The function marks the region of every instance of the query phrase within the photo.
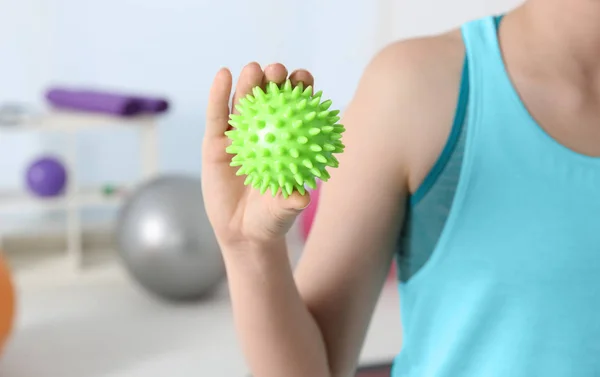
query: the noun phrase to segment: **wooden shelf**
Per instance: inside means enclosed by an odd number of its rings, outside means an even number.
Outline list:
[[[147,116],[121,117],[99,114],[95,114],[76,112],[51,111],[51,112],[28,119],[26,123],[0,127],[0,132],[22,132],[26,131],[37,132],[61,132],[78,131],[88,128],[124,127],[141,126],[149,124],[156,121],[157,116]]]
[[[72,195],[65,195],[47,198],[40,198],[23,191],[0,191],[0,212],[12,212],[37,209],[52,210],[63,210],[72,207],[80,208],[85,207],[94,207],[119,205],[127,195],[120,193],[108,195],[104,194],[100,188],[92,189],[83,189]]]
[[[130,117],[121,117],[91,113],[52,110],[45,113],[41,113],[33,116],[21,124],[8,126],[0,126],[0,134],[4,134],[28,132],[56,132],[65,134],[65,146],[64,161],[69,173],[69,182],[77,182],[77,171],[68,167],[78,166],[78,132],[88,129],[121,128],[128,128],[137,131],[140,141],[140,157],[142,165],[142,182],[152,179],[158,175],[158,132],[157,121],[160,115],[150,115]],[[67,255],[75,269],[80,269],[82,265],[82,237],[83,225],[81,215],[81,209],[92,207],[117,206],[121,204],[126,197],[126,193],[115,193],[107,196],[99,186],[87,188],[76,185],[68,185],[65,196],[49,198],[39,198],[26,191],[0,191],[0,213],[17,213],[33,211],[61,210],[66,212],[67,225],[65,233],[67,240]],[[135,182],[128,186],[133,187],[141,182]],[[0,232],[0,246],[3,237]]]

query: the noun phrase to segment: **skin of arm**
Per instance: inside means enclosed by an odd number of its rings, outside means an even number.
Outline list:
[[[366,68],[355,95],[341,122],[347,129],[343,141],[347,149],[339,158],[340,168],[331,170],[332,179],[322,186],[318,210],[311,233],[296,271],[292,271],[285,243],[281,241],[255,248],[247,247],[243,250],[224,250],[235,321],[246,358],[255,377],[346,377],[353,376],[370,320],[395,252],[408,194],[418,186],[440,154],[450,131],[456,104],[464,51],[459,33],[454,32],[442,36],[417,39],[390,45],[376,56]]]

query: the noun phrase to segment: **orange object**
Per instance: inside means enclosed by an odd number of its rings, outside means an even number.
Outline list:
[[[15,312],[15,292],[8,266],[2,258],[0,253],[0,350],[1,352],[12,330]]]

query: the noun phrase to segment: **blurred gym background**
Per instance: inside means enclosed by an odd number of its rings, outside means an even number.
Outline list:
[[[442,32],[470,19],[513,8],[519,0],[374,0],[370,1],[316,0],[295,1],[191,0],[0,0],[0,261],[0,376],[5,377],[62,377],[211,376],[242,377],[248,373],[236,340],[218,252],[207,235],[206,220],[183,218],[178,214],[163,214],[164,228],[192,239],[202,275],[182,282],[167,282],[171,273],[134,258],[151,241],[136,233],[136,223],[149,220],[149,212],[164,211],[155,204],[162,201],[176,208],[185,204],[172,198],[185,195],[188,202],[202,202],[195,190],[200,174],[201,146],[208,89],[214,74],[222,66],[230,67],[235,76],[248,61],[285,63],[289,68],[308,68],[316,78],[316,86],[342,111],[351,98],[363,68],[377,51],[395,39]],[[387,366],[401,347],[398,299],[392,278],[384,290],[361,357],[363,377],[389,376]],[[309,219],[304,219],[289,236],[293,260],[299,255]],[[196,233],[182,228],[187,220],[205,227]],[[123,114],[133,107],[140,110],[134,114]],[[118,253],[131,255],[131,259],[117,258]]]

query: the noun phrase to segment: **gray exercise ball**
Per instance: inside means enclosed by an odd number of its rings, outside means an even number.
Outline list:
[[[212,290],[225,276],[223,260],[211,226],[205,212],[200,180],[181,175],[168,175],[153,180],[143,185],[131,194],[119,213],[116,232],[117,247],[125,266],[131,275],[142,287],[161,298],[176,301],[200,299]]]

